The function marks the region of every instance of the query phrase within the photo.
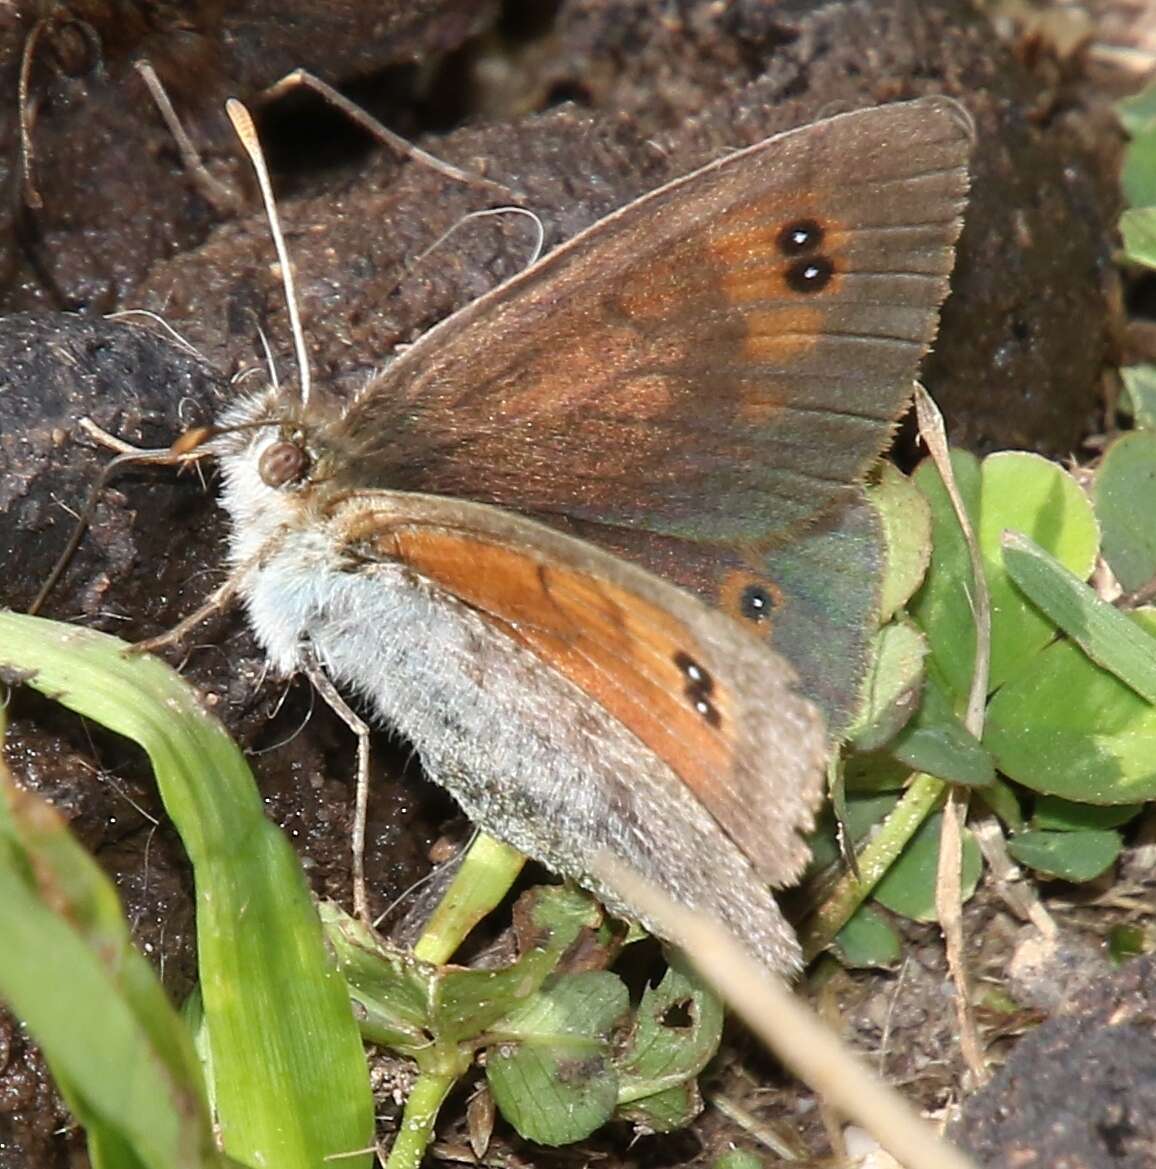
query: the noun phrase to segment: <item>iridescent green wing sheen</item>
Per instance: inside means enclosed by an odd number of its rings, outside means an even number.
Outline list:
[[[576,533],[685,587],[720,608],[785,657],[798,673],[800,690],[823,709],[831,738],[838,738],[854,717],[870,656],[871,641],[879,623],[880,598],[886,563],[886,548],[881,520],[861,488],[853,487],[818,520],[777,545],[722,546],[578,524]]]

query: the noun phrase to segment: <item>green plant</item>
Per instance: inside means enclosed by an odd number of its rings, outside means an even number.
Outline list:
[[[443,965],[474,923],[504,897],[522,862],[513,852],[483,837],[475,846],[414,954],[399,952],[332,905],[313,906],[299,863],[281,832],[266,819],[248,767],[225,733],[176,674],[157,659],[125,656],[126,645],[109,636],[14,614],[0,614],[0,636],[8,672],[142,745],[151,758],[162,797],[189,853],[197,883],[199,988],[193,1032],[166,1001],[152,971],[132,947],[114,890],[49,808],[4,777],[0,849],[1,926],[22,944],[0,948],[0,995],[26,1019],[43,1046],[76,1115],[87,1128],[95,1166],[319,1165],[336,1154],[355,1165],[368,1163],[373,1134],[363,1037],[411,1058],[419,1071],[389,1164],[410,1169],[420,1162],[444,1096],[484,1052],[487,1082],[500,1111],[524,1137],[546,1144],[573,1143],[617,1116],[648,1132],[685,1125],[702,1107],[695,1080],[718,1046],[723,1014],[718,1000],[686,972],[673,968],[633,1006],[620,977],[605,969],[622,945],[587,894],[558,887],[532,888],[515,907],[516,959],[504,968],[477,970]],[[567,971],[564,956],[583,938],[583,970]],[[216,1150],[211,1120],[217,1123],[227,1158]]]

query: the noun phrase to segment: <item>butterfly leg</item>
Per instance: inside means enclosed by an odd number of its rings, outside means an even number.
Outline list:
[[[220,216],[237,215],[245,205],[241,192],[214,176],[205,165],[199,152],[184,128],[159,77],[149,61],[142,58],[133,62],[134,67],[144,83],[177,147],[183,165],[197,190]]]
[[[450,164],[423,150],[391,130],[324,80],[304,69],[297,68],[259,94],[261,100],[274,100],[286,92],[298,86],[309,89],[346,116],[357,125],[401,156],[426,166],[454,181],[473,186],[486,188],[499,193],[506,199],[516,199],[518,194],[504,185]]]
[[[144,453],[141,449],[128,442],[117,437],[98,425],[94,420],[86,416],[78,418],[78,426],[98,444],[120,455],[127,455]]]
[[[35,211],[43,207],[43,200],[35,183],[35,163],[34,130],[37,105],[31,95],[31,78],[39,42],[46,33],[50,31],[54,23],[51,17],[44,17],[37,21],[26,37],[22,49],[17,96],[17,103],[19,134],[18,167],[24,205]]]
[[[322,699],[345,724],[357,739],[357,778],[354,821],[351,840],[352,864],[353,902],[356,916],[367,925],[372,925],[369,913],[365,879],[364,860],[369,784],[370,742],[370,727],[346,702],[327,675],[311,650],[307,646],[302,655],[302,670]]]
[[[100,444],[118,452],[115,458],[106,464],[90,492],[84,507],[77,517],[70,537],[28,610],[30,614],[38,613],[75,554],[94,513],[104,488],[113,476],[126,464],[181,464],[199,459],[201,453],[175,454],[172,448],[150,449],[138,448],[113,436],[88,418],[80,418],[79,425]]]
[[[229,608],[235,599],[242,579],[248,566],[243,566],[241,570],[232,573],[205,602],[170,629],[152,638],[142,640],[130,646],[127,652],[134,654],[150,652],[178,643],[194,628],[210,617]]]

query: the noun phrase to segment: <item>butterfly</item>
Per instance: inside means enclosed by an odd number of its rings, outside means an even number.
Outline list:
[[[416,748],[426,770],[482,829],[590,889],[615,913],[647,918],[592,870],[605,850],[683,903],[726,923],[767,966],[784,971],[798,966],[799,947],[770,890],[796,879],[808,855],[804,838],[822,793],[827,741],[823,718],[767,636],[784,589],[775,572],[775,551],[822,526],[885,448],[937,326],[965,202],[972,122],[953,100],[929,98],[838,115],[774,137],[721,159],[626,205],[430,330],[348,402],[309,388],[304,365],[299,395],[272,388],[250,394],[227,409],[209,445],[222,465],[222,504],[230,519],[230,582],[274,668],[350,694]]]

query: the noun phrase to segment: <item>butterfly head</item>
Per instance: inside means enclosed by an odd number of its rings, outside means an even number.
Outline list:
[[[266,486],[275,490],[292,490],[307,482],[313,460],[303,432],[286,434],[282,433],[275,441],[266,446],[259,457],[257,470],[261,480]]]
[[[307,410],[280,392],[267,390],[238,401],[221,419],[210,448],[218,459],[223,479],[222,503],[232,519],[233,534],[231,552],[235,564],[251,557],[279,533],[307,522],[321,507],[332,461],[325,438],[326,428],[315,405]]]

